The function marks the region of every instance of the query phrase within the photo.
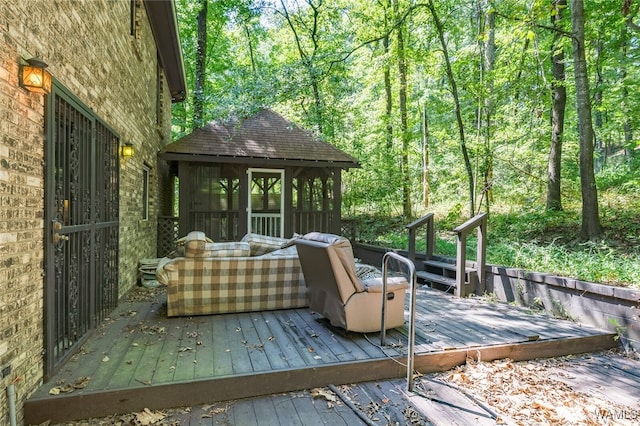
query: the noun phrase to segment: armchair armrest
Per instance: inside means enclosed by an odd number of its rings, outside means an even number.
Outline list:
[[[376,277],[374,278],[370,278],[362,281],[365,290],[371,293],[381,293],[383,289],[383,277]],[[387,291],[394,291],[403,289],[407,289],[409,285],[407,281],[404,277],[398,276],[393,277],[387,277]]]

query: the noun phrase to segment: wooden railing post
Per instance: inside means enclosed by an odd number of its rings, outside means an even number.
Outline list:
[[[406,226],[409,232],[408,251],[408,258],[413,262],[415,261],[416,239],[416,229],[424,224],[426,224],[427,229],[426,242],[426,253],[427,259],[432,259],[435,242],[435,238],[433,218],[435,214],[429,213]]]
[[[462,297],[466,296],[465,286],[466,264],[466,239],[467,235],[466,232],[458,232],[457,245],[456,275],[456,280],[455,297]]]
[[[476,294],[483,292],[485,288],[486,264],[486,234],[487,222],[486,213],[481,213],[468,220],[454,229],[458,236],[457,249],[457,264],[456,268],[457,274],[457,281],[456,296],[467,296],[462,292],[464,283],[464,277],[466,266],[466,246],[467,236],[472,230],[477,228],[477,247],[476,266],[478,274],[479,284],[479,288],[475,289]]]
[[[487,218],[485,213],[481,218],[480,223],[477,234],[478,235],[477,242],[477,253],[476,258],[477,260],[478,270],[479,288],[475,290],[480,294],[484,293],[486,288],[486,248],[487,240],[486,242],[487,232]]]
[[[415,254],[416,246],[416,229],[414,228],[409,228],[409,232],[408,251],[408,258],[413,262],[415,262],[415,258],[416,258]]]
[[[427,221],[426,240],[426,260],[432,259],[435,247],[435,235],[433,215],[432,213],[431,219]]]

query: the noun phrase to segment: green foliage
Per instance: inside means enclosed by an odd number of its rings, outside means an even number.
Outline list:
[[[504,213],[495,213],[490,216],[489,224],[487,254],[488,263],[569,277],[585,281],[640,288],[640,248],[637,243],[640,232],[640,205],[636,205],[633,211],[625,215],[612,217],[607,223],[606,239],[599,242],[581,242],[576,239],[575,229],[580,227],[578,212],[556,212],[552,211]],[[361,216],[350,218],[357,223],[358,237],[362,242],[399,249],[408,249],[408,233],[405,229],[406,221],[398,217]],[[456,256],[456,237],[450,230],[461,222],[453,224],[444,218],[436,221],[436,254],[451,257]],[[425,252],[425,239],[424,230],[419,230],[416,241],[416,251]],[[468,241],[467,254],[468,259],[474,259],[476,242],[472,236]]]
[[[618,0],[586,1],[586,52],[593,102],[597,179],[605,244],[579,246],[581,189],[580,184],[578,131],[572,58],[570,6],[563,10],[557,33],[553,28],[551,1],[502,0],[486,2],[433,1],[441,21],[460,102],[461,130],[456,121],[451,85],[446,76],[444,55],[427,2],[348,0],[218,0],[209,2],[207,69],[205,121],[247,115],[261,107],[271,107],[358,159],[362,167],[343,174],[343,206],[345,216],[377,218],[384,226],[366,222],[366,240],[401,244],[404,223],[392,227],[382,218],[402,215],[402,193],[401,154],[397,28],[405,28],[404,49],[407,63],[408,151],[412,211],[436,211],[441,229],[450,229],[470,216],[468,180],[460,144],[463,129],[475,181],[476,210],[490,211],[491,235],[501,235],[504,247],[493,240],[490,255],[496,263],[518,262],[538,269],[623,281],[634,279],[636,272],[614,279],[613,259],[637,252],[628,246],[640,229],[633,213],[638,212],[639,162],[635,155],[640,120],[640,68],[636,65],[640,52],[637,34],[627,26]],[[561,193],[566,212],[545,212],[551,128],[552,53],[565,53],[567,94],[561,162]],[[187,101],[173,106],[174,138],[192,131],[197,1],[176,0],[189,94]],[[437,247],[447,254],[456,251],[449,234],[440,231]],[[429,199],[423,200],[424,151],[428,152]],[[386,87],[391,89],[391,110],[388,116]],[[428,134],[423,134],[423,110],[428,118]],[[493,39],[495,56],[490,64],[487,57]],[[576,254],[575,266],[561,266]],[[495,14],[494,27],[489,27],[489,13]],[[588,265],[594,272],[579,271],[580,265]],[[621,250],[610,241],[625,241]],[[598,267],[586,258],[606,263]]]
[[[638,195],[640,191],[640,158],[633,158],[631,162],[619,163],[620,160],[614,158],[611,165],[606,166],[596,177],[598,186],[601,190],[615,189],[618,192],[628,195]]]

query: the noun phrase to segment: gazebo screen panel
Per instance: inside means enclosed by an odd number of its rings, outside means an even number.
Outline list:
[[[189,218],[190,230],[200,230],[215,241],[237,240],[238,236],[239,206],[239,192],[240,180],[236,173],[229,168],[218,166],[194,164],[190,167],[188,191]]]
[[[330,232],[333,218],[333,205],[334,201],[333,192],[333,182],[332,175],[322,175],[306,173],[296,177],[293,182],[294,187],[293,194],[293,227],[294,231],[302,234],[313,231]]]

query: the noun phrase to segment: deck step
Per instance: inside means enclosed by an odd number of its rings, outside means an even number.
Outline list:
[[[456,263],[451,263],[429,259],[423,262],[424,270],[416,272],[419,281],[430,283],[431,287],[445,291],[449,291],[458,287],[456,278],[457,276]],[[463,288],[456,290],[455,294],[464,297],[474,292],[478,283],[478,274],[476,269],[470,267],[466,267],[463,279]]]
[[[424,268],[425,270],[434,269],[440,269],[455,272],[457,267],[455,263],[451,263],[442,261],[438,261],[430,259],[423,262]],[[476,270],[470,267],[466,267],[465,269],[467,273],[471,272]]]
[[[450,277],[446,277],[442,275],[423,271],[417,271],[416,274],[418,278],[424,281],[441,284],[455,288],[457,284],[455,278]]]

